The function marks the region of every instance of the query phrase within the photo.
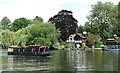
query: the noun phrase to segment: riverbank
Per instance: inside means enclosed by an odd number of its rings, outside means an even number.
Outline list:
[[[103,48],[60,48],[57,50],[103,50]]]

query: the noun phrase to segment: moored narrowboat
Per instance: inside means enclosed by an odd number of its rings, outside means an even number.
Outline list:
[[[49,56],[51,53],[48,46],[43,46],[35,45],[31,45],[28,47],[18,47],[14,46],[8,47],[8,55],[32,55],[45,56]]]
[[[107,50],[120,50],[120,41],[117,39],[118,40],[114,39],[107,39],[106,45],[107,45],[106,51]]]

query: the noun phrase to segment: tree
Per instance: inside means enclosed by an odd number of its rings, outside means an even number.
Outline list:
[[[76,33],[76,28],[78,27],[77,24],[78,21],[74,18],[73,19],[72,12],[71,11],[63,10],[61,11],[56,15],[50,18],[49,21],[50,22],[56,25],[55,26],[55,27],[60,30],[61,34],[61,38],[63,41],[67,41],[66,40],[69,36],[70,35]]]
[[[16,31],[22,28],[23,28],[27,27],[30,21],[28,19],[24,18],[18,18],[20,19],[15,19],[15,20],[11,25],[11,29],[12,31]]]
[[[30,30],[31,38],[30,36],[29,40],[28,44],[43,45],[48,45],[49,46],[54,44],[58,42],[58,37],[59,39],[60,34],[59,30],[56,30],[55,25],[51,23],[41,23],[40,25],[32,24],[34,25],[29,25],[28,28]]]
[[[20,29],[13,34],[15,35],[13,41],[14,39],[14,43],[12,44],[16,45],[21,46],[26,46],[28,41],[30,40],[28,39],[32,36],[31,35],[29,31],[28,27],[27,27]]]
[[[31,24],[41,24],[43,21],[44,20],[40,17],[36,16],[30,23]]]
[[[88,40],[88,44],[86,44],[90,47],[96,43],[97,42],[98,43],[101,39],[102,38],[98,35],[96,35],[89,33],[87,35],[88,37],[87,42]]]
[[[117,30],[117,34],[120,38],[120,3],[119,1],[118,8],[118,19]]]
[[[59,36],[60,38],[60,34],[59,30],[56,30],[55,25],[50,23],[42,23],[39,25],[35,25],[37,24],[28,25],[27,27],[17,30],[19,31],[14,32],[9,30],[10,29],[2,30],[2,37],[1,35],[0,40],[2,40],[2,46],[4,47],[8,47],[12,45],[23,46],[23,47],[29,45],[41,45],[50,46],[57,43],[58,41]]]
[[[13,45],[13,43],[14,39],[13,41],[14,36],[14,32],[10,31],[9,29],[6,29],[1,31],[1,35],[2,35],[0,39],[1,39],[2,45],[4,48],[7,47],[8,47],[12,45]]]
[[[105,42],[105,38],[106,39],[110,37],[114,35],[113,34],[116,32],[113,32],[114,28],[116,28],[117,20],[117,6],[110,2],[104,2],[106,3],[98,2],[97,3],[97,4],[91,6],[92,10],[91,8],[91,12],[89,16],[87,16],[88,22],[86,25],[87,25],[87,29],[88,27],[91,33],[100,35],[100,37],[101,37],[103,42]]]
[[[83,33],[85,31],[84,26],[80,25],[77,30],[78,33]]]
[[[30,33],[27,31],[30,31],[26,28],[23,28],[21,29],[16,32],[11,31],[8,29],[3,30],[1,31],[1,35],[2,35],[0,39],[2,42],[2,46],[4,47],[8,47],[12,45],[22,46],[26,46],[29,38],[30,37]]]
[[[1,25],[3,30],[6,29],[10,28],[9,27],[10,22],[11,23],[10,19],[6,17],[5,17],[1,20],[0,25]]]

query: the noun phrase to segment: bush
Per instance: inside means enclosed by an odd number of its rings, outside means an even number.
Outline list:
[[[97,42],[93,45],[97,48],[102,47],[99,45],[103,45],[103,42],[101,41]]]

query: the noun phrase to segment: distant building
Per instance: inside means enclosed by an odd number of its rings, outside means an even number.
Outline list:
[[[71,46],[73,46],[76,45],[74,46],[78,48],[82,47],[83,42],[85,45],[86,43],[86,41],[88,37],[86,36],[86,32],[82,32],[84,33],[77,33],[70,35],[67,41],[66,42]]]
[[[120,37],[116,36],[113,37],[115,38],[111,38],[107,39],[106,43],[107,47],[107,50],[120,50]]]

